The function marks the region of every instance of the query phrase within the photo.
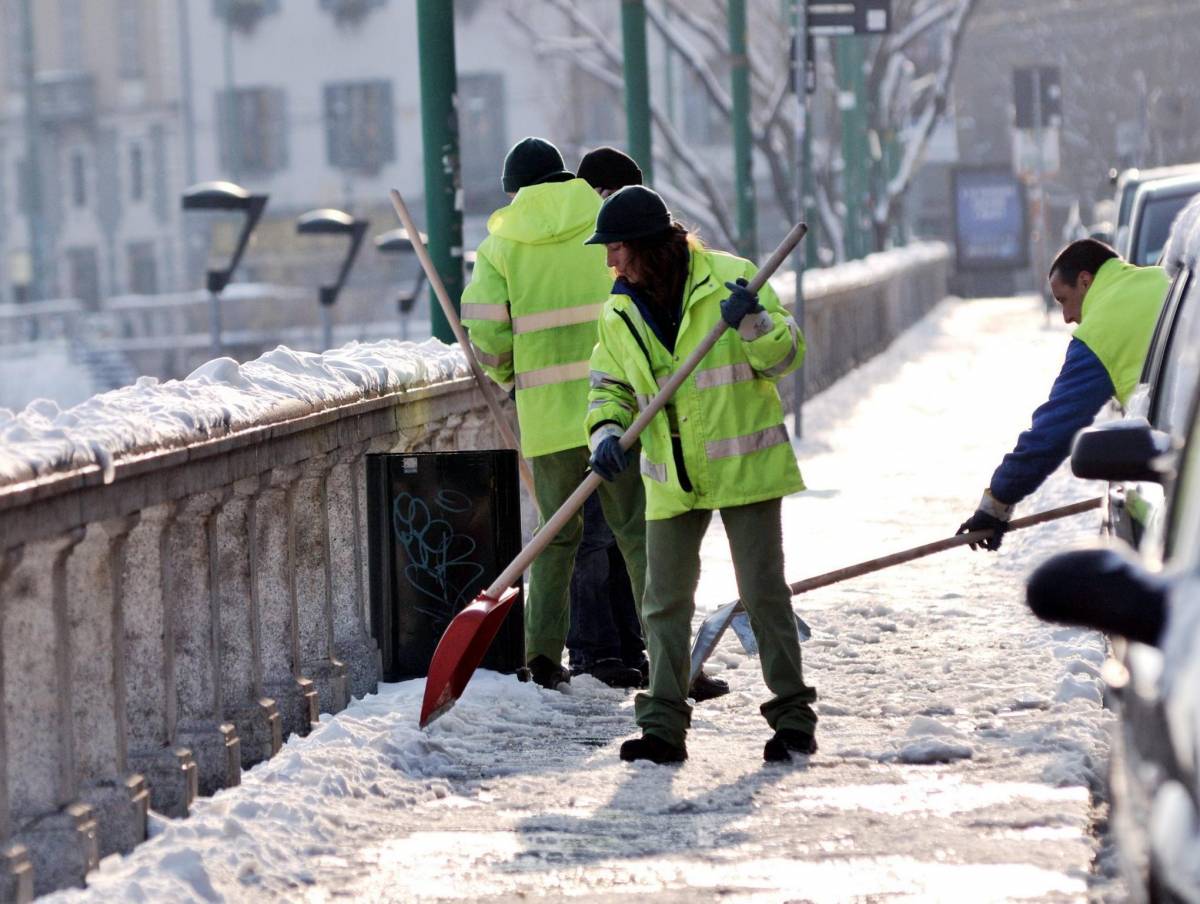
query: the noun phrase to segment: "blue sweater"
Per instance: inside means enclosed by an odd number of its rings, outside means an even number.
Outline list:
[[[990,486],[993,496],[1002,503],[1015,504],[1036,490],[1068,455],[1073,437],[1081,429],[1088,426],[1108,399],[1115,394],[1112,380],[1100,360],[1085,343],[1073,337],[1069,345],[1063,366],[1052,387],[1049,399],[1034,412],[1031,427],[1020,434],[1015,449],[1006,455],[992,476]]]

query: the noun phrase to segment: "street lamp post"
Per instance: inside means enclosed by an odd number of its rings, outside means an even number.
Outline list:
[[[350,239],[348,250],[334,283],[320,286],[319,297],[323,335],[323,349],[327,350],[333,347],[332,309],[352,267],[369,224],[366,219],[358,219],[343,211],[330,208],[320,208],[308,212],[297,218],[296,229],[298,234],[319,235],[347,235]]]
[[[376,249],[382,253],[408,253],[415,254],[415,249],[406,228],[399,227],[376,236],[374,242]],[[415,305],[418,296],[426,281],[426,276],[423,268],[418,267],[418,275],[410,291],[399,295],[398,306],[401,323],[401,340],[409,340],[409,316]],[[419,236],[422,242],[427,243],[429,238],[421,232]]]
[[[206,277],[206,288],[210,295],[210,330],[212,354],[214,358],[221,356],[221,321],[220,296],[230,281],[244,252],[250,236],[262,215],[269,198],[267,194],[253,194],[235,183],[223,181],[210,181],[196,184],[185,190],[182,196],[182,210],[241,212],[245,217],[243,227],[229,265],[222,269],[208,269]]]

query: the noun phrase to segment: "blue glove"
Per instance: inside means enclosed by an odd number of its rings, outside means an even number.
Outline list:
[[[618,475],[628,467],[631,462],[633,454],[620,448],[618,437],[609,435],[598,444],[589,461],[591,470],[610,482],[615,480]]]
[[[740,278],[735,282],[728,282],[724,284],[730,291],[731,295],[720,304],[722,317],[731,329],[737,329],[742,320],[747,314],[760,312],[764,309],[758,302],[757,295],[748,289],[747,282],[744,278]]]

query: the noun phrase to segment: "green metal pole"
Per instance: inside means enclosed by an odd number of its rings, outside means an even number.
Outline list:
[[[644,182],[649,185],[653,184],[653,173],[646,31],[646,17],[644,0],[622,0],[622,20],[625,96],[629,153],[639,165],[643,173]]]
[[[846,211],[845,224],[845,249],[847,258],[856,259],[865,255],[867,247],[863,227],[863,210],[867,173],[867,138],[865,128],[865,81],[863,73],[862,43],[857,36],[840,36],[833,39],[839,91],[838,104],[841,114],[843,164],[843,199]]]
[[[458,122],[455,98],[457,88],[454,31],[454,4],[448,0],[417,0],[417,16],[427,231],[429,252],[457,311],[463,289],[462,224]],[[433,337],[452,344],[455,339],[449,324],[431,292],[431,320]]]
[[[735,190],[737,201],[738,251],[744,257],[753,260],[757,257],[756,208],[752,166],[753,152],[750,119],[750,94],[748,60],[746,52],[746,0],[729,0],[728,21],[732,92],[732,111],[734,144]]]
[[[807,212],[811,182],[810,175],[810,148],[807,74],[810,65],[807,23],[807,0],[791,0],[792,64],[793,87],[796,97],[797,107],[795,145],[795,209],[801,212],[809,224],[814,223]],[[792,263],[795,276],[793,316],[803,335],[806,327],[803,281],[806,264],[812,265],[811,249],[817,244],[811,232],[807,241],[803,242],[807,249],[796,248],[793,252]],[[803,404],[806,393],[805,370],[803,360],[793,375],[793,437],[803,437]]]

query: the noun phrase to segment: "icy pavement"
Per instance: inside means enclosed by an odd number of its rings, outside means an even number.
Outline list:
[[[384,686],[245,775],[242,786],[201,802],[187,821],[155,820],[155,837],[126,859],[107,859],[88,890],[59,894],[54,900],[186,901],[430,901],[558,899],[592,900],[653,895],[656,901],[1085,901],[1095,848],[1089,787],[1102,774],[1107,738],[1098,672],[1106,652],[1101,636],[1040,625],[1023,606],[1023,575],[1055,548],[1096,531],[1095,513],[1008,536],[999,555],[956,550],[812,593],[796,601],[814,634],[804,648],[806,677],[820,689],[819,755],[789,766],[763,765],[760,750],[769,733],[756,708],[767,696],[756,665],[728,636],[713,658],[735,690],[696,709],[687,762],[680,768],[622,764],[617,757],[618,741],[634,733],[631,697],[582,677],[566,693],[548,692],[493,673],[478,673],[458,706],[424,733],[416,728],[421,682]],[[791,580],[947,536],[970,514],[995,465],[1047,393],[1069,339],[1061,324],[1046,329],[1038,301],[1020,298],[944,304],[883,355],[836,384],[807,406],[799,456],[810,491],[785,501],[785,541]],[[706,539],[698,618],[737,595],[719,522]],[[1098,493],[1063,470],[1019,510],[1024,514]]]

